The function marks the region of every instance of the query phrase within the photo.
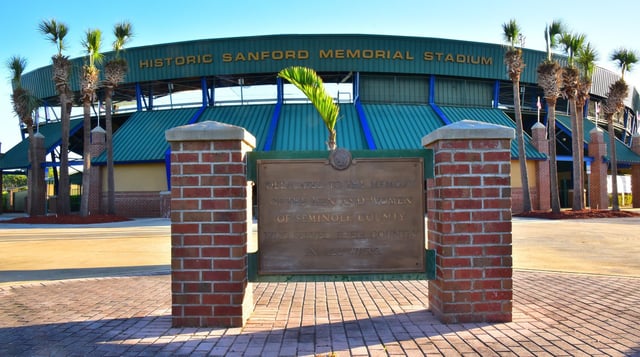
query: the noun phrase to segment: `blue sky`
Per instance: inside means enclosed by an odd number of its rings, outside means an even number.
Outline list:
[[[54,18],[67,24],[70,29],[66,54],[72,57],[82,56],[81,39],[88,28],[99,28],[104,32],[104,51],[109,50],[113,39],[111,32],[114,24],[123,20],[129,20],[134,26],[135,37],[128,47],[200,39],[274,34],[331,33],[386,34],[393,35],[434,37],[503,44],[501,25],[512,18],[517,19],[526,38],[524,47],[544,51],[544,25],[557,18],[561,19],[575,32],[584,33],[600,55],[599,65],[613,70],[617,66],[607,59],[614,49],[622,46],[640,51],[640,33],[637,19],[640,14],[640,2],[627,0],[613,2],[588,0],[576,1],[448,0],[334,0],[312,1],[274,0],[187,0],[175,1],[117,0],[89,2],[81,1],[24,0],[4,2],[0,6],[0,140],[3,153],[20,141],[18,123],[10,104],[10,76],[6,63],[11,56],[19,55],[28,59],[27,72],[50,64],[51,58],[57,49],[36,30],[40,20]],[[640,85],[640,64],[627,78],[633,85]]]

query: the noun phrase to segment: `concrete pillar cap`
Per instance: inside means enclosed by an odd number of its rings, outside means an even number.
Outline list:
[[[168,142],[179,141],[203,141],[226,140],[239,140],[243,141],[253,148],[256,147],[256,138],[244,128],[228,124],[212,121],[204,121],[198,123],[176,127],[165,131],[165,137]]]
[[[536,122],[532,127],[532,129],[544,129],[546,128],[545,125],[544,125],[540,122]]]
[[[471,120],[463,120],[437,129],[422,138],[422,145],[427,146],[441,140],[488,139],[507,139],[511,140],[515,138],[515,130],[509,127]]]

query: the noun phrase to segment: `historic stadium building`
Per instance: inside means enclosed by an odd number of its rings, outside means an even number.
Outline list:
[[[275,76],[283,67],[298,65],[314,68],[329,86],[340,106],[340,119],[337,124],[338,146],[353,150],[415,149],[421,147],[421,138],[437,128],[464,119],[470,119],[514,127],[512,86],[503,63],[505,48],[501,45],[429,38],[367,35],[273,35],[267,36],[215,39],[164,44],[126,49],[123,55],[130,65],[125,81],[117,87],[114,96],[114,147],[117,214],[132,216],[158,216],[162,214],[162,201],[170,187],[168,170],[169,148],[163,133],[169,128],[202,121],[212,120],[244,127],[257,138],[257,150],[268,151],[299,150],[325,150],[325,128],[314,108]],[[524,49],[526,67],[521,78],[521,94],[530,187],[534,209],[549,208],[548,165],[544,130],[532,134],[531,128],[539,121],[546,125],[546,113],[542,91],[538,86],[536,68],[547,55],[543,52]],[[55,167],[59,157],[60,132],[58,99],[52,80],[52,67],[48,66],[23,75],[23,84],[45,103],[46,108],[41,110],[39,131],[45,136],[48,166]],[[640,104],[638,92],[632,89],[623,114],[616,120],[617,152],[620,173],[632,173],[636,183],[640,176],[640,149],[631,150]],[[560,99],[557,108],[557,146],[562,206],[571,206],[571,134],[567,101]],[[584,122],[585,165],[589,174],[592,164],[607,164],[606,154],[589,155],[590,132],[596,124],[594,103],[603,101],[611,83],[618,79],[618,75],[599,67],[595,74]],[[92,213],[105,206],[106,182],[105,153],[93,158],[95,185],[101,193],[92,199]],[[0,161],[0,170],[9,171],[28,169],[26,139],[7,152]],[[512,191],[514,212],[520,209],[522,196],[517,147],[514,143],[512,151]],[[72,120],[70,151],[82,156],[82,119]],[[586,175],[588,195],[602,197],[602,180],[593,181],[592,175]],[[78,94],[82,58],[73,59],[72,89]],[[634,206],[640,206],[640,183],[635,185]],[[100,138],[94,137],[93,142],[98,153],[104,150]],[[105,125],[101,114],[93,117],[93,126]],[[596,208],[603,208],[604,202],[587,199]],[[542,112],[538,112],[538,97],[542,102]],[[231,100],[225,96],[230,93],[236,95]],[[93,112],[100,114],[97,103]]]

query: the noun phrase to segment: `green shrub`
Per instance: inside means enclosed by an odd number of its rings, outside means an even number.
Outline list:
[[[632,194],[626,194],[624,195],[624,199],[623,201],[623,196],[622,194],[618,194],[618,196],[619,200],[618,200],[620,207],[632,207],[632,201],[633,199]],[[613,201],[612,200],[612,194],[608,194],[609,200],[609,205],[611,206]]]

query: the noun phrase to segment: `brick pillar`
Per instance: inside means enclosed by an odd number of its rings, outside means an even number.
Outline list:
[[[91,171],[89,197],[89,212],[92,214],[97,214],[104,213],[102,195],[103,197],[102,172],[103,167],[106,171],[106,166],[91,165],[90,169]],[[106,133],[104,129],[97,125],[91,132],[91,138],[90,153],[92,158],[98,157],[106,148]]]
[[[590,141],[588,145],[588,153],[593,159],[591,166],[591,171],[589,179],[589,205],[591,209],[607,209],[609,206],[609,202],[607,190],[607,182],[608,164],[604,160],[607,154],[607,145],[604,139],[603,131],[599,128],[595,128],[590,131]]]
[[[540,160],[536,161],[536,178],[537,198],[537,202],[534,202],[535,208],[544,211],[551,209],[550,188],[549,181],[550,183],[550,163],[548,159],[546,160]],[[546,131],[546,127],[542,124],[538,122],[531,127],[532,135],[532,145],[541,153],[548,155],[549,151],[548,141]]]
[[[30,140],[33,140],[33,149],[35,150],[34,161],[28,175],[32,175],[31,182],[32,187],[28,188],[34,192],[27,193],[31,195],[31,203],[32,207],[27,207],[30,216],[38,216],[46,214],[46,194],[45,171],[42,165],[46,160],[45,137],[37,131]]]
[[[253,309],[252,289],[247,279],[247,240],[251,230],[251,190],[245,176],[245,154],[255,148],[255,138],[243,128],[210,121],[174,128],[166,131],[166,138],[171,144],[171,184],[172,294],[172,324],[176,327],[241,327]]]
[[[632,208],[640,208],[640,165],[634,164],[631,168],[631,174],[632,204]],[[632,138],[632,151],[640,156],[640,134],[634,134]]]
[[[429,300],[431,312],[444,323],[486,322],[507,322],[512,320],[512,279],[510,149],[510,142],[514,137],[514,130],[507,127],[465,120],[438,129],[423,138],[422,145],[434,149],[434,178],[428,181],[428,247],[436,250],[436,279],[429,282]]]

